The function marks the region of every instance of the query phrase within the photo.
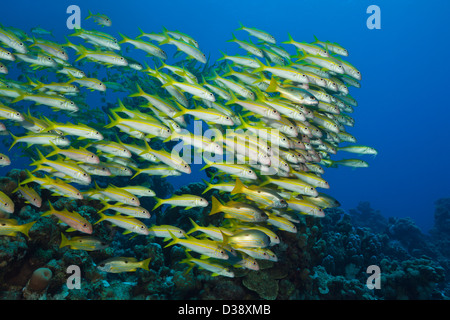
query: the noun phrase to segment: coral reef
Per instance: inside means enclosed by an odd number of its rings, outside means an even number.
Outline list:
[[[12,198],[17,206],[14,217],[21,224],[36,221],[29,233],[29,238],[19,232],[16,236],[0,236],[0,298],[13,300],[30,299],[112,300],[117,299],[165,300],[172,299],[264,299],[268,300],[319,299],[349,299],[360,300],[383,299],[447,299],[450,291],[448,281],[450,270],[449,232],[450,228],[450,199],[442,199],[436,202],[435,226],[429,235],[423,234],[410,218],[385,218],[364,201],[348,213],[338,208],[326,210],[325,218],[319,219],[309,216],[298,216],[297,234],[272,228],[280,237],[281,243],[270,248],[278,258],[277,262],[258,260],[259,271],[235,267],[235,278],[213,276],[210,272],[179,263],[187,257],[182,246],[165,247],[167,243],[163,238],[144,236],[130,237],[108,223],[94,224],[95,233],[108,247],[94,251],[75,250],[67,246],[60,248],[61,232],[69,238],[74,236],[54,217],[41,217],[41,212],[47,210],[49,201],[58,209],[77,210],[92,223],[98,220],[99,205],[97,201],[75,200],[54,197],[44,189],[42,193],[43,205],[40,209],[27,204],[13,194]],[[220,217],[206,215],[211,207],[190,209],[161,207],[153,212],[151,223],[174,225],[187,231],[193,228],[190,219],[201,225],[220,222]],[[96,266],[100,261],[117,256],[135,257],[139,261],[151,258],[149,270],[138,269],[134,272],[113,274],[100,271]],[[192,183],[174,191],[159,178],[145,179],[137,177],[138,182],[152,187],[159,183],[162,188],[155,188],[161,197],[171,193],[201,195],[206,186],[201,183]],[[371,264],[380,267],[380,289],[369,289],[366,284],[371,274],[366,271]],[[70,266],[80,266],[80,289],[70,289],[68,283]],[[0,180],[5,182],[1,189],[7,192],[13,189],[16,178],[23,173],[16,170]],[[153,207],[156,200],[143,198],[146,207]],[[219,195],[216,191],[210,191],[204,196]],[[38,289],[36,284],[43,284]]]

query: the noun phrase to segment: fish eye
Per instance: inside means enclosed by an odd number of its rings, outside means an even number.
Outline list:
[[[78,192],[75,194],[78,196],[82,195]]]
[[[4,206],[8,206],[8,203],[4,203]]]
[[[19,46],[23,46],[23,43],[21,42],[20,41]]]
[[[11,55],[11,53],[9,52],[5,53],[8,55]]]
[[[251,174],[252,172],[252,170],[248,170],[248,173]]]
[[[85,174],[84,172],[83,176],[87,176],[86,172]]]
[[[146,228],[144,226],[140,226],[141,230],[142,229]]]
[[[133,197],[133,198],[130,199],[133,201],[137,200]]]
[[[16,116],[20,116],[20,113],[18,112],[17,111]]]
[[[85,224],[83,224],[83,227],[87,227],[87,225]]]

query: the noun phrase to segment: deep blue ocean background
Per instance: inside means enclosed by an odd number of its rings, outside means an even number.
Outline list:
[[[65,42],[64,37],[73,32],[66,27],[68,5],[76,4],[81,8],[83,29],[100,29],[92,20],[84,21],[89,11],[107,14],[113,21],[112,27],[101,29],[120,39],[119,32],[131,37],[139,36],[138,26],[146,32],[160,32],[163,26],[170,30],[177,30],[189,34],[199,42],[201,50],[213,61],[221,57],[220,49],[229,54],[245,54],[235,43],[226,42],[234,34],[240,39],[248,40],[248,35],[242,31],[236,31],[240,22],[246,26],[259,28],[274,35],[278,43],[288,40],[288,31],[295,40],[313,42],[314,35],[321,39],[339,43],[350,51],[348,60],[362,72],[362,88],[350,88],[350,93],[360,103],[352,115],[356,121],[355,127],[347,130],[358,139],[358,143],[375,147],[379,153],[377,157],[361,157],[370,163],[370,168],[351,169],[347,168],[327,169],[324,177],[330,184],[329,194],[338,199],[346,210],[355,208],[360,201],[369,201],[372,207],[387,217],[411,217],[422,230],[426,231],[433,226],[434,201],[450,195],[449,145],[450,131],[449,126],[450,112],[448,100],[449,84],[448,77],[450,70],[448,58],[450,29],[448,23],[449,1],[368,1],[364,0],[322,1],[258,1],[250,0],[208,1],[204,0],[180,1],[111,1],[97,0],[93,1],[12,1],[2,4],[0,21],[3,25],[17,27],[29,32],[31,28],[38,26],[52,31],[57,42]],[[365,24],[369,16],[366,11],[370,5],[378,5],[381,10],[381,30],[369,30]],[[171,180],[176,187],[191,181],[199,181],[205,174],[197,172],[200,166],[193,166],[193,174]],[[14,164],[0,170],[2,176],[14,167],[20,167],[30,162],[5,151],[0,145],[0,151],[10,155]],[[97,92],[88,94],[88,103],[94,108],[100,108],[100,96]],[[73,51],[69,50],[70,62],[74,57]],[[145,56],[136,54],[136,58],[145,60]],[[283,45],[293,53],[293,46]]]

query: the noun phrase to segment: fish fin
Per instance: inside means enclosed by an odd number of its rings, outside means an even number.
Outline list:
[[[189,207],[185,207],[184,211],[185,210],[188,210],[194,207],[190,206]]]
[[[149,259],[146,259],[142,261],[141,262],[141,268],[145,270],[149,271],[149,264],[151,260],[151,258],[147,258]]]
[[[22,225],[19,231],[25,235],[29,238],[29,234],[28,233],[31,228],[36,222],[37,221],[32,221],[32,222]]]
[[[276,92],[278,88],[278,84],[275,78],[274,79],[273,75],[270,81],[270,83],[267,89],[266,88],[266,92]]]
[[[241,193],[244,193],[244,190],[246,187],[241,181],[239,178],[236,178],[236,181],[235,186],[231,192],[230,194],[233,195]]]
[[[79,231],[71,227],[67,229],[64,231],[68,232],[72,232]]]
[[[155,198],[157,202],[153,209],[153,211],[159,207],[164,204],[163,199],[160,199],[156,197],[153,198]]]
[[[64,234],[64,233],[61,232],[61,242],[59,248],[61,248],[65,246],[68,246],[70,244],[68,239],[67,238]]]
[[[217,213],[222,211],[223,206],[218,199],[216,199],[213,195],[211,199],[212,201],[212,207],[210,212],[209,215],[213,215]]]
[[[129,95],[129,97],[140,97],[144,95],[145,93],[139,85],[140,84],[136,84],[136,85],[138,92],[133,94]]]
[[[244,30],[245,27],[244,26],[241,22],[239,22],[240,26],[239,28],[234,31]]]
[[[174,235],[173,234],[171,231],[168,231],[172,239],[172,241],[166,245],[165,246],[164,248],[177,244],[179,241],[179,239]]]

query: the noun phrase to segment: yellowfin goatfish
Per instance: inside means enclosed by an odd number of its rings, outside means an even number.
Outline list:
[[[66,209],[59,211],[54,209],[50,202],[49,203],[50,209],[41,216],[48,216],[53,215],[57,217],[64,223],[72,227],[66,231],[73,231],[77,230],[84,233],[91,234],[93,231],[91,223],[88,221],[77,212],[70,212]]]
[[[49,160],[43,156],[41,152],[37,150],[39,156],[39,160],[35,161],[29,165],[33,166],[46,165],[51,167],[56,170],[63,173],[68,176],[87,183],[91,183],[91,176],[84,170],[76,164],[63,161],[60,157],[55,161]]]
[[[250,187],[246,187],[239,179],[237,179],[234,187],[230,194],[232,195],[235,194],[244,193],[248,199],[252,200],[261,204],[267,207],[282,208],[286,207],[287,205],[286,201],[275,191],[271,189],[267,188],[260,187],[255,185],[251,185]]]
[[[178,40],[172,37],[168,34],[166,29],[165,28],[163,34],[164,32],[165,39],[159,43],[159,45],[168,44],[172,44],[176,46],[178,50],[179,50],[187,54],[188,56],[193,58],[197,60],[202,63],[206,63],[207,62],[205,54],[199,50],[196,46],[190,43],[180,40]]]
[[[13,219],[6,219],[0,218],[0,235],[11,236],[16,236],[18,232],[22,233],[28,237],[29,237],[28,233],[31,228],[36,222],[37,221],[32,221],[32,222],[20,225],[18,224],[17,220]]]
[[[112,24],[112,23],[111,19],[107,16],[103,14],[97,13],[98,14],[93,14],[89,9],[89,15],[84,19],[93,19],[97,24],[102,26],[106,26],[110,27]]]
[[[207,270],[207,271],[211,272],[211,276],[224,276],[232,278],[234,277],[234,273],[229,268],[229,267],[203,259],[198,259],[194,258],[187,253],[186,252],[187,258],[180,261],[179,263],[186,263],[190,265],[190,266],[186,271],[186,273],[190,271],[194,265],[196,265],[201,269]]]
[[[26,186],[20,186],[20,185],[12,192],[19,192],[21,195],[26,201],[26,203],[29,203],[39,208],[41,207],[42,201],[41,197],[40,196],[33,188]]]
[[[263,211],[256,207],[242,202],[229,202],[225,205],[221,204],[213,195],[212,200],[212,207],[209,215],[213,215],[219,212],[223,212],[225,213],[224,217],[229,218],[233,218],[238,219],[243,221],[254,222],[262,222],[267,220],[267,215]]]
[[[201,254],[207,256],[219,259],[224,259],[225,261],[229,257],[224,248],[219,243],[215,241],[205,240],[200,240],[193,237],[186,237],[186,239],[179,238],[175,237],[172,233],[170,233],[172,237],[172,241],[164,247],[175,245],[181,245],[191,250]]]
[[[276,42],[275,38],[273,36],[266,32],[255,28],[245,27],[241,22],[240,24],[240,28],[237,29],[237,31],[239,30],[243,30],[247,32],[251,35],[259,39],[269,43],[275,44]]]
[[[27,53],[28,49],[22,41],[13,33],[7,30],[2,27],[0,27],[0,42],[4,43],[7,46],[21,53]]]
[[[111,258],[103,261],[98,264],[97,268],[102,271],[112,273],[131,272],[135,272],[139,268],[149,271],[149,265],[151,258],[146,259],[142,261],[138,261],[136,258],[130,257],[118,257],[114,258]]]
[[[185,211],[193,207],[204,207],[208,206],[208,201],[201,197],[195,195],[191,195],[185,194],[183,195],[175,195],[168,199],[160,199],[156,198],[157,202],[157,203],[153,209],[154,210],[160,206],[166,204],[168,204],[172,206],[172,207],[179,206],[185,207]]]
[[[101,217],[95,224],[97,224],[103,221],[108,221],[114,225],[118,226],[127,230],[122,234],[128,234],[133,232],[138,234],[147,235],[150,233],[146,225],[142,222],[134,218],[135,217],[117,215],[113,216],[106,215],[102,213],[99,213]]]
[[[109,246],[107,243],[101,240],[96,237],[90,236],[74,236],[69,239],[61,232],[61,240],[59,248],[62,248],[66,246],[73,250],[79,250],[92,251],[101,250]]]
[[[6,194],[0,191],[0,211],[2,211],[8,213],[14,213],[14,207],[15,209],[14,203]]]

